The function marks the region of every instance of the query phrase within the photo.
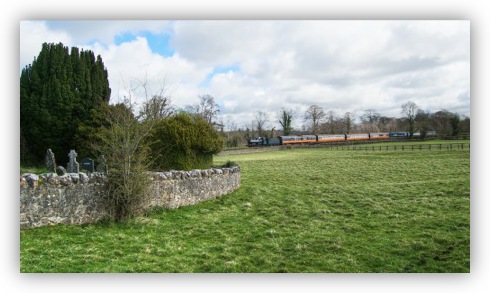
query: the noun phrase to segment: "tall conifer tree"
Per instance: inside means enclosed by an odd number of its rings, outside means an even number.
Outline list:
[[[38,57],[34,59],[33,63],[28,65],[22,70],[20,78],[20,123],[21,145],[21,161],[42,162],[47,149],[52,149],[61,164],[68,160],[67,155],[70,149],[76,148],[73,138],[76,133],[79,124],[89,119],[91,110],[109,101],[111,91],[108,80],[108,74],[100,56],[95,57],[93,51],[84,51],[74,47],[70,49],[62,44],[44,43]]]

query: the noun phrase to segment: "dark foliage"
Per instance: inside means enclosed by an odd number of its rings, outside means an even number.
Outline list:
[[[44,43],[38,57],[34,59],[33,63],[27,66],[22,70],[20,78],[20,109],[21,161],[30,161],[34,163],[42,162],[47,149],[52,149],[61,164],[68,160],[67,154],[75,145],[73,139],[78,129],[79,124],[89,119],[93,109],[103,103],[108,103],[111,91],[108,80],[108,74],[100,56],[95,57],[92,51],[80,51],[74,46],[70,50],[61,43],[55,44]]]
[[[174,169],[181,170],[201,169],[210,167],[212,164],[212,156],[222,150],[223,141],[219,134],[210,123],[197,116],[186,113],[180,113],[158,122],[151,134],[150,141],[151,156],[153,160],[152,168],[157,171]]]

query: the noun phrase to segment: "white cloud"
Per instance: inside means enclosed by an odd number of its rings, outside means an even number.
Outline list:
[[[72,39],[70,35],[63,31],[58,31],[50,30],[44,21],[20,21],[20,68],[23,68],[27,65],[32,63],[35,57],[37,57],[42,48],[42,43],[56,43],[61,42],[67,45],[72,45]]]
[[[193,87],[204,79],[209,68],[199,69],[193,64],[182,58],[177,53],[171,57],[166,57],[153,53],[150,48],[147,41],[144,37],[137,37],[136,40],[106,47],[99,44],[94,44],[91,48],[96,54],[100,54],[109,73],[109,80],[112,91],[112,101],[116,102],[129,94],[128,90],[132,88],[132,94],[135,102],[144,102],[145,94],[142,87],[142,83],[147,80],[148,95],[159,93],[162,87],[166,87],[166,94],[170,94],[173,100],[178,106],[182,107],[188,104],[194,103],[197,98],[197,92]]]

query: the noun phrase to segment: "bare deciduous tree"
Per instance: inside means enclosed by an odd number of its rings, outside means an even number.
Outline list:
[[[422,110],[419,110],[416,115],[415,120],[417,127],[420,132],[421,136],[421,138],[425,138],[427,134],[427,132],[431,129],[432,125],[430,117],[431,116],[429,112],[428,111],[426,112]]]
[[[328,110],[330,111],[326,112],[325,118],[325,122],[322,124],[321,131],[326,134],[335,134],[342,133],[343,131],[343,123],[342,119],[338,117],[334,110]]]
[[[207,94],[199,96],[200,101],[199,102],[199,103],[192,106],[188,106],[186,107],[191,113],[195,113],[209,123],[212,124],[214,123],[213,119],[215,119],[220,111],[219,109],[219,105],[215,103],[215,100],[213,96]]]
[[[257,130],[259,137],[261,137],[265,136],[265,132],[266,124],[268,121],[267,115],[265,112],[259,111],[256,115],[255,123],[257,128]]]
[[[108,189],[104,196],[111,218],[118,221],[126,219],[142,212],[141,207],[141,201],[147,192],[149,179],[146,173],[149,169],[150,159],[145,141],[157,122],[159,117],[163,116],[170,107],[170,98],[164,96],[164,87],[149,100],[148,97],[150,92],[148,79],[139,82],[139,87],[134,87],[127,90],[128,95],[124,97],[123,102],[116,105],[109,111],[106,124],[101,127],[98,136],[101,143],[96,146],[96,152],[104,156],[108,167]],[[143,90],[146,100],[140,111],[140,115],[136,116],[138,105],[134,103],[132,93],[138,93]]]
[[[172,105],[171,106],[171,101],[170,97],[163,96],[159,96],[155,95],[151,99],[144,103],[140,112],[140,116],[145,120],[160,120],[168,117],[172,115],[175,111]]]
[[[226,127],[228,131],[233,131],[231,132],[237,131],[237,127],[238,128],[236,123],[231,115],[227,115],[226,118]]]
[[[320,123],[322,122],[326,115],[322,107],[321,107],[317,105],[310,105],[306,112],[304,116],[305,122],[309,123],[309,124],[311,128],[311,132],[314,134],[318,134],[319,128]]]
[[[148,159],[144,141],[153,127],[156,121],[147,121],[141,122],[133,115],[134,105],[129,103],[129,99],[125,99],[125,103],[119,104],[111,111],[109,119],[109,126],[101,129],[99,135],[102,142],[98,147],[99,153],[104,155],[108,168],[108,190],[104,197],[106,201],[111,218],[115,220],[124,220],[140,212],[140,203],[148,188],[148,177],[144,172],[148,171]]]
[[[401,113],[404,114],[407,121],[409,125],[409,129],[410,137],[412,137],[415,130],[415,118],[419,109],[419,108],[414,102],[410,101],[402,105],[402,109]]]
[[[372,109],[367,109],[369,110],[365,110],[364,114],[361,116],[361,120],[363,124],[365,127],[364,127],[368,132],[372,132],[379,131],[378,127],[378,123],[380,116],[380,115],[376,110]]]

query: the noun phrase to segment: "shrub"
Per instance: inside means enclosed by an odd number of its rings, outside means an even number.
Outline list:
[[[231,161],[227,161],[226,163],[221,166],[221,168],[230,168],[236,166],[237,166],[239,165],[235,162]]]
[[[221,151],[223,142],[221,137],[211,124],[196,116],[186,113],[180,113],[162,120],[157,123],[149,138],[150,155],[153,159],[152,168],[157,171],[175,169],[183,170],[200,169],[204,169],[212,166],[213,155]]]
[[[145,173],[148,169],[148,163],[147,148],[143,142],[153,126],[151,123],[139,122],[133,114],[131,104],[125,101],[125,104],[119,104],[112,108],[110,112],[108,125],[103,125],[97,134],[101,143],[98,147],[98,151],[105,156],[106,162],[108,166],[108,174],[107,191],[103,196],[111,219],[118,221],[128,219],[141,213],[141,201],[147,192],[149,181],[148,177]]]

